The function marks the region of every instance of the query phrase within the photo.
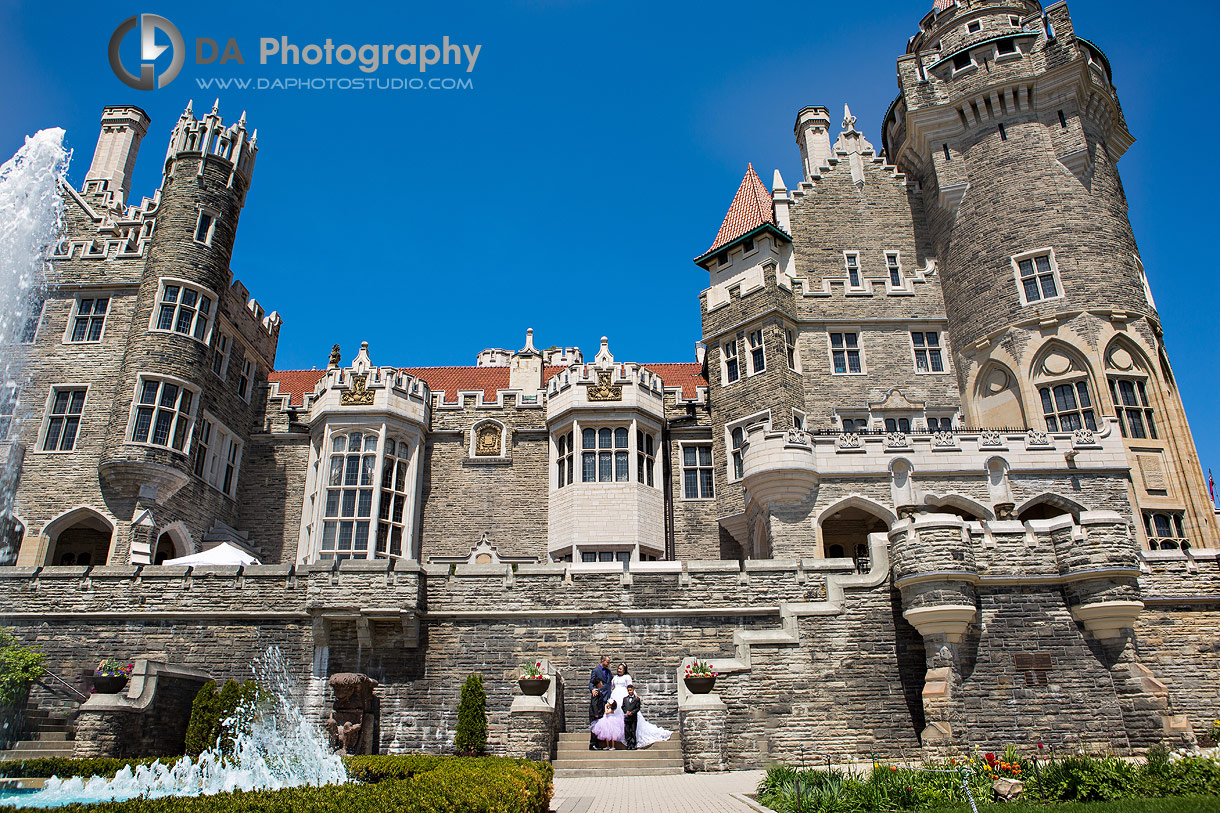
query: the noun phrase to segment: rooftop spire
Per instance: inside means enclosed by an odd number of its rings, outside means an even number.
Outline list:
[[[709,254],[763,225],[769,223],[775,225],[771,195],[750,163],[713,244],[704,254]]]
[[[851,113],[849,105],[845,104],[843,127],[845,131],[854,132],[857,119]]]

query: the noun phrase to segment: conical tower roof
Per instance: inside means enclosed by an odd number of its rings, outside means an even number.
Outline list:
[[[776,226],[771,194],[764,185],[751,164],[748,164],[747,170],[711,247],[697,261],[719,250],[764,225]]]

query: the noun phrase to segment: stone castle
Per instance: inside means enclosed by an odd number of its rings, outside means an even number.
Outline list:
[[[324,370],[275,370],[280,317],[255,301],[228,268],[256,160],[257,132],[188,107],[171,131],[161,188],[137,206],[127,202],[137,150],[151,122],[137,106],[106,107],[94,160],[79,190],[64,186],[66,234],[54,251],[50,287],[6,350],[24,359],[25,384],[4,394],[0,456],[19,475],[8,567],[0,567],[0,622],[45,650],[56,673],[78,680],[101,657],[148,653],[222,677],[246,677],[251,657],[273,643],[287,655],[317,716],[330,674],[361,671],[378,680],[380,751],[451,748],[459,685],[472,670],[488,677],[493,751],[547,755],[554,730],[583,728],[586,672],[600,650],[629,656],[652,717],[681,730],[688,768],[718,769],[792,758],[805,745],[836,756],[913,754],[1039,740],[1062,747],[1135,751],[1160,742],[1193,744],[1196,727],[1220,717],[1220,536],[1128,216],[1117,163],[1131,143],[1106,56],[1076,32],[1065,2],[938,0],[896,64],[901,92],[884,115],[880,153],[847,110],[837,136],[826,107],[804,107],[795,118],[802,177],[765,183],[750,166],[711,245],[694,260],[710,277],[699,298],[703,334],[695,362],[653,364],[616,360],[606,339],[590,360],[576,347],[486,349],[471,367],[388,367],[392,348],[362,348],[348,361],[336,345]],[[544,659],[556,683],[551,716],[514,714],[518,663]],[[722,675],[711,700],[688,695],[679,676],[692,658],[709,659]],[[257,564],[176,566],[173,560],[228,545]]]

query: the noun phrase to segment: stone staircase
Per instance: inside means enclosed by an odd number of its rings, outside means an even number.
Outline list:
[[[627,750],[620,744],[614,751],[589,751],[589,733],[585,732],[560,733],[556,748],[556,757],[553,763],[556,778],[653,776],[680,774],[684,773],[684,762],[680,736],[675,732],[668,741],[654,744],[646,748],[633,751]]]
[[[22,740],[15,743],[11,749],[0,751],[0,762],[50,757],[71,757],[73,753],[75,730],[75,710],[62,709],[48,710],[33,705],[25,711],[26,732]]]

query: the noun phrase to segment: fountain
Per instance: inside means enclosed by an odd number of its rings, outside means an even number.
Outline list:
[[[18,437],[20,406],[14,403],[23,383],[20,352],[12,353],[11,345],[21,341],[35,304],[40,308],[45,285],[48,248],[56,243],[60,230],[63,203],[58,184],[66,173],[69,157],[63,146],[64,130],[52,127],[27,138],[25,145],[0,168],[0,423],[0,439]],[[0,565],[11,564],[16,557],[14,500],[21,455],[11,445],[0,456]]]
[[[91,803],[139,798],[207,795],[238,790],[273,790],[291,787],[341,784],[350,781],[340,757],[332,751],[317,727],[309,722],[293,699],[293,691],[283,655],[277,647],[271,647],[252,666],[256,681],[268,690],[262,698],[242,707],[230,722],[237,722],[239,731],[230,754],[225,754],[216,746],[202,753],[196,761],[185,756],[172,763],[124,768],[112,778],[97,777],[51,778],[39,792],[20,794],[7,798],[0,794],[0,803],[33,808],[53,808],[75,803]]]

